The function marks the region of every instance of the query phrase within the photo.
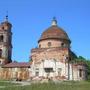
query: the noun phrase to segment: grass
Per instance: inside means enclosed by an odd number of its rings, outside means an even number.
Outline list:
[[[73,82],[67,82],[55,83],[49,82],[51,83],[46,83],[40,84],[40,83],[28,85],[29,86],[11,86],[11,85],[9,82],[10,86],[9,84],[8,87],[4,88],[0,88],[0,90],[90,90],[90,82],[84,81],[80,82],[76,82],[72,81]],[[1,86],[1,81],[0,84]]]
[[[0,86],[7,86],[18,85],[18,84],[10,82],[11,81],[0,81]]]

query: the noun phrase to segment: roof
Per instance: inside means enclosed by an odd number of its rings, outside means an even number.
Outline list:
[[[18,62],[20,63],[15,62],[11,62],[11,63],[4,65],[3,68],[29,68],[30,67],[30,63],[28,62]]]
[[[45,30],[42,34],[38,42],[43,41],[41,40],[52,39],[62,39],[69,40],[70,42],[70,40],[66,32],[61,28],[56,25],[52,25],[52,26]]]
[[[86,66],[88,65],[84,62],[78,62],[73,65],[75,66]]]

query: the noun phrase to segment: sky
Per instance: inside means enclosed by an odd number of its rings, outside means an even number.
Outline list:
[[[12,43],[13,47],[12,52],[12,58],[13,62],[15,60],[19,62],[28,62],[29,60],[30,55],[31,51],[32,48],[36,48],[38,45],[37,41],[38,41],[43,31],[47,29],[47,28],[51,26],[51,22],[53,17],[55,16],[57,18],[58,26],[63,28],[67,33],[72,42],[71,44],[71,48],[78,56],[82,56],[86,58],[86,59],[90,59],[90,21],[90,0],[0,0],[0,22],[3,22],[8,11],[9,22],[13,25],[12,30],[13,35],[12,38]]]

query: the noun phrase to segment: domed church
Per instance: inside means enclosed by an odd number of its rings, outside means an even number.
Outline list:
[[[12,29],[12,24],[8,21],[8,17],[7,15],[5,21],[0,24],[0,79],[15,80],[20,80],[18,81],[25,80],[46,80],[44,79],[51,80],[49,79],[56,80],[85,80],[86,78],[86,67],[84,63],[73,63],[74,60],[72,56],[73,56],[73,52],[72,52],[70,47],[71,41],[69,37],[65,31],[60,27],[58,26],[57,21],[55,18],[53,18],[51,26],[43,32],[39,40],[38,41],[38,46],[37,48],[33,48],[31,51],[30,59],[32,59],[28,62],[14,62],[11,57],[12,55],[12,32],[11,27]]]
[[[81,80],[86,79],[85,74],[86,74],[85,72],[86,70],[85,65],[80,63],[76,64],[71,62],[73,58],[72,57],[73,52],[71,51],[70,47],[71,41],[69,37],[65,31],[60,27],[57,24],[57,20],[54,18],[53,18],[51,26],[43,32],[39,40],[38,41],[38,48],[33,48],[31,51],[31,60],[32,58],[31,71],[32,71],[31,76],[34,77],[47,78],[51,79],[66,80]]]

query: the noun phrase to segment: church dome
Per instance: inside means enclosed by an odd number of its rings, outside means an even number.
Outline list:
[[[70,40],[66,32],[61,28],[57,26],[57,22],[56,19],[53,19],[52,24],[52,26],[45,30],[42,34],[38,42],[43,41],[41,40],[54,39],[62,40],[66,40],[70,41]]]

